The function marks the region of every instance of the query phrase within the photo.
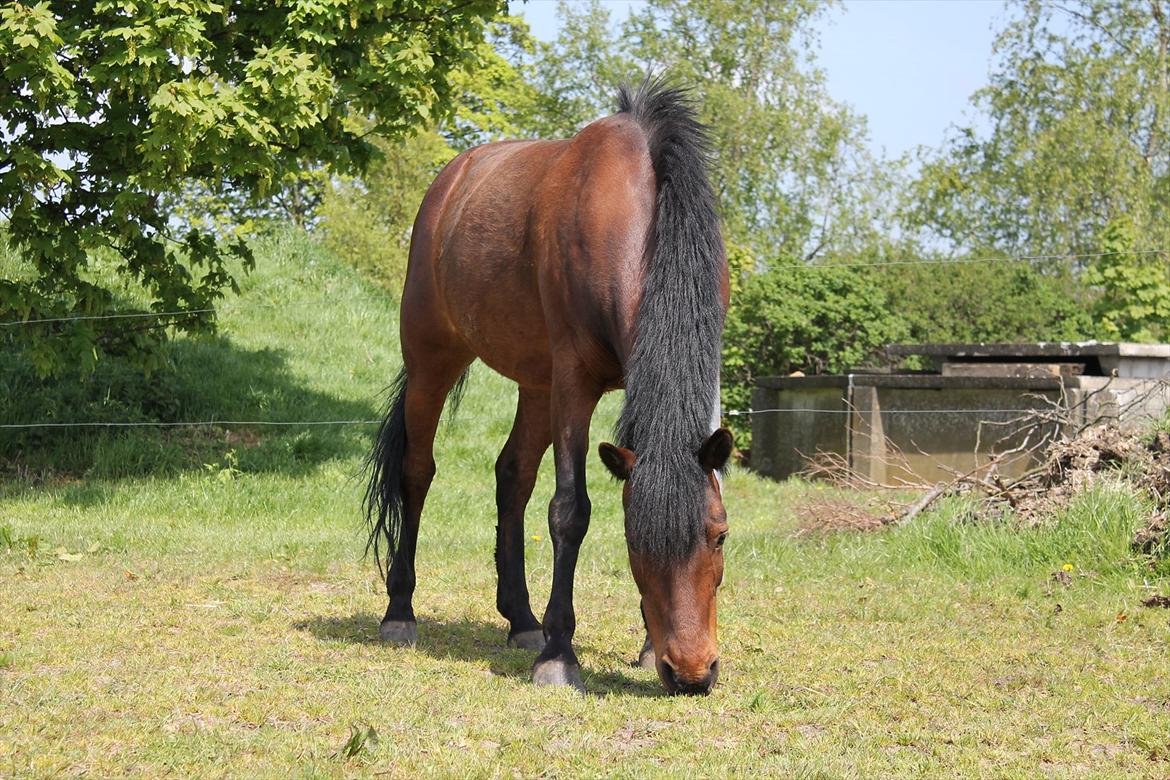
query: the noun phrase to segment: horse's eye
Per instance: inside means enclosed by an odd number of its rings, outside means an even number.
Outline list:
[[[718,537],[716,541],[716,547],[721,549],[724,545],[729,532],[722,532]]]

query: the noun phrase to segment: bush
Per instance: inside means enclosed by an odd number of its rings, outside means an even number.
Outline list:
[[[966,263],[959,262],[885,267],[879,281],[888,299],[896,302],[898,315],[906,323],[908,339],[913,343],[956,342],[962,343],[1078,340],[1092,337],[1094,330],[1086,301],[1089,293],[1068,270],[1052,269],[1044,271],[1023,263]]]
[[[726,409],[749,409],[755,379],[760,376],[786,375],[798,370],[808,374],[840,372],[863,363],[885,344],[903,339],[908,331],[903,320],[892,311],[885,292],[868,273],[852,268],[825,266],[798,267],[791,264],[748,277],[732,302],[724,335],[723,370],[723,402]],[[740,447],[750,446],[750,431],[740,418],[730,418]]]
[[[1137,229],[1129,216],[1114,218],[1104,227],[1100,242],[1102,253],[1091,261],[1084,275],[1085,283],[1100,291],[1091,309],[1096,330],[1102,339],[1147,342],[1163,340],[1168,336],[1167,323],[1170,318],[1170,282],[1167,278],[1165,254],[1140,253],[1135,251],[1138,241]]]

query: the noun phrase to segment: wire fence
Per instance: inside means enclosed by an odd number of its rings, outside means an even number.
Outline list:
[[[230,420],[210,419],[186,421],[155,421],[119,422],[81,421],[0,423],[0,429],[15,430],[48,429],[109,429],[209,427],[321,427],[380,424],[380,419],[350,419],[293,421],[271,420]],[[1083,252],[1079,253],[993,256],[965,258],[847,262],[820,264],[794,264],[775,266],[778,270],[807,270],[814,271],[849,268],[868,269],[908,266],[944,266],[958,264],[1036,263],[1057,260],[1071,260],[1099,258],[1113,253],[1103,252]],[[158,312],[125,312],[12,320],[0,323],[0,328],[86,321],[180,318],[206,314],[216,316],[224,312],[216,307]],[[1033,413],[1036,409],[916,409],[882,410],[882,415],[1023,415]],[[850,409],[790,408],[728,410],[722,413],[724,417],[747,417],[766,414],[821,415],[852,415],[857,411]],[[287,304],[273,302],[231,301],[231,310],[281,307]],[[1149,248],[1129,251],[1135,255],[1170,254],[1168,248]],[[320,300],[309,305],[332,305],[332,301]],[[305,302],[296,305],[303,308]]]
[[[144,318],[163,318],[168,317],[191,316],[207,313],[217,313],[215,308],[202,308],[200,309],[160,312],[128,312],[98,315],[82,315],[47,318],[40,318],[0,322],[0,327],[81,321],[127,319]]]
[[[123,422],[79,421],[0,423],[0,429],[86,429],[170,428],[199,427],[319,427],[381,424],[381,419],[348,419],[293,421],[265,420],[227,420],[212,419],[185,421],[145,421]],[[1012,415],[1017,417],[1037,413],[1037,408],[1023,409],[1001,408],[977,409],[962,408],[958,409],[900,409],[880,410],[880,415],[978,415],[986,417],[1000,415]],[[850,415],[859,413],[853,409],[782,408],[730,410],[721,413],[726,417],[748,417],[756,415],[778,413],[807,415]],[[511,411],[502,411],[500,417],[508,417],[512,415]]]
[[[109,422],[87,421],[11,423],[0,424],[0,429],[75,428],[164,428],[189,427],[261,427],[265,426],[278,427],[362,425],[380,424],[382,420],[372,419],[355,419],[350,420],[285,421],[263,420],[222,420]]]
[[[1008,409],[1004,408],[992,409],[976,409],[965,408],[961,409],[882,409],[879,413],[883,415],[917,415],[940,414],[969,414],[982,415],[1005,414],[1023,415],[1033,413],[1037,409]],[[735,410],[723,412],[724,416],[733,417],[775,413],[797,413],[843,415],[857,414],[859,410],[853,409],[786,408]]]

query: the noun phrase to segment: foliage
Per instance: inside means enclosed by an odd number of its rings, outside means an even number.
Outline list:
[[[625,39],[634,42],[631,53],[646,71],[665,73],[694,89],[700,103],[702,117],[710,126],[715,156],[713,183],[720,197],[729,235],[762,255],[813,258],[859,249],[858,238],[873,238],[881,220],[880,199],[872,197],[884,174],[865,149],[865,121],[831,98],[826,89],[824,74],[814,66],[811,53],[816,49],[815,26],[830,6],[814,0],[764,4],[727,0],[652,0],[643,11],[633,16],[623,32]]]
[[[884,290],[867,274],[848,268],[825,265],[803,266],[794,263],[775,267],[750,277],[732,304],[724,334],[723,403],[729,409],[749,409],[755,379],[760,376],[787,375],[795,371],[813,374],[840,372],[861,365],[881,347],[906,336],[906,327],[892,308]],[[746,447],[748,431],[742,426],[736,429],[738,446]],[[741,418],[730,418],[734,426]]]
[[[535,46],[523,20],[502,14],[493,20],[476,54],[477,67],[453,73],[453,113],[448,120],[406,139],[391,139],[370,135],[377,154],[362,176],[337,176],[325,183],[320,205],[315,214],[326,245],[395,296],[404,282],[413,220],[427,189],[443,165],[459,152],[477,144],[526,134],[537,96],[529,80],[525,59]]]
[[[487,26],[485,39],[478,46],[475,68],[461,70],[453,74],[454,112],[450,120],[440,124],[438,130],[452,148],[459,151],[491,141],[532,135],[533,117],[537,110],[538,92],[533,85],[534,69],[529,61],[538,46],[523,18],[500,14]]]
[[[287,8],[267,3],[223,4],[214,0],[104,0],[74,5],[44,0],[34,5],[18,2],[0,6],[0,113],[6,128],[0,143],[0,206],[11,239],[36,269],[32,280],[0,282],[0,314],[4,319],[103,313],[115,302],[110,288],[92,280],[89,265],[93,250],[106,247],[117,253],[117,270],[145,290],[152,311],[191,311],[210,307],[234,281],[226,265],[230,255],[248,261],[248,248],[239,238],[222,245],[212,231],[196,229],[172,236],[173,194],[190,184],[263,197],[296,172],[321,166],[351,172],[368,162],[372,148],[365,120],[386,137],[400,137],[419,125],[437,122],[450,108],[454,89],[451,73],[472,63],[486,20],[498,10],[497,0],[306,1]],[[119,325],[93,320],[19,330],[18,342],[34,346],[38,371],[54,374],[81,354],[107,351]],[[213,320],[203,315],[177,321],[180,330],[210,329]]]
[[[1089,292],[1069,270],[1042,271],[1027,263],[965,262],[963,257],[949,263],[935,257],[936,262],[884,268],[877,280],[906,324],[908,338],[913,343],[944,342],[958,343],[1075,340],[1093,337],[1095,330],[1088,313]]]
[[[330,171],[323,166],[317,165],[289,171],[262,193],[241,191],[227,182],[190,181],[184,184],[178,193],[168,196],[172,204],[172,224],[184,230],[196,229],[216,235],[222,240],[229,237],[247,238],[275,230],[287,223],[299,228],[310,228],[315,225],[323,199],[331,178]]]
[[[624,36],[613,26],[610,11],[599,2],[572,4],[564,0],[558,0],[560,28],[555,42],[537,42],[533,64],[529,69],[536,94],[536,100],[530,122],[530,133],[536,137],[565,138],[574,134],[588,123],[613,111],[616,86],[623,83],[637,83],[645,74],[625,49]]]
[[[1144,247],[1165,247],[1170,240],[1170,31],[1165,0],[1082,0],[1060,4],[1027,0],[997,38],[991,84],[974,95],[974,102],[989,118],[990,130],[984,134],[971,127],[957,129],[941,153],[928,158],[910,195],[905,225],[960,248],[991,247],[1003,252],[1051,255],[1095,251],[1108,221],[1126,213]]]
[[[1155,341],[1165,339],[1170,333],[1170,275],[1164,254],[1138,253],[1134,251],[1138,243],[1137,232],[1131,220],[1126,217],[1112,219],[1106,226],[1100,241],[1101,255],[1092,259],[1084,275],[1084,282],[1099,289],[1099,295],[1091,310],[1098,332],[1102,338],[1129,341]]]

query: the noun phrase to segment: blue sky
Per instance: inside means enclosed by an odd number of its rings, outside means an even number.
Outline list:
[[[821,48],[816,61],[826,73],[830,94],[867,117],[871,146],[876,153],[896,157],[918,145],[939,146],[950,124],[974,122],[977,118],[969,106],[970,94],[987,83],[994,30],[1000,27],[1007,13],[1001,0],[850,0],[829,12],[820,25]],[[525,4],[513,1],[510,8],[527,19],[535,36],[549,41],[557,32],[556,0],[531,0]],[[631,8],[643,5],[637,0],[603,0],[616,21],[626,18]]]

